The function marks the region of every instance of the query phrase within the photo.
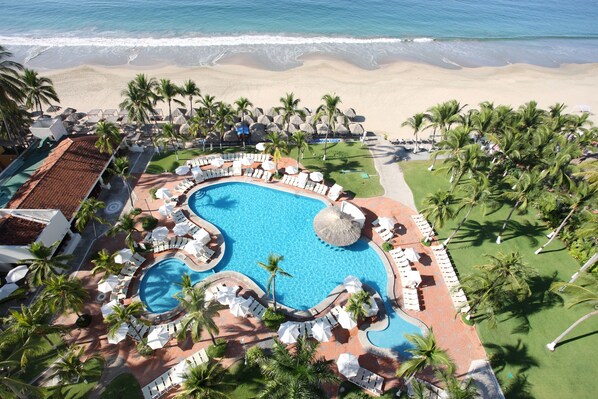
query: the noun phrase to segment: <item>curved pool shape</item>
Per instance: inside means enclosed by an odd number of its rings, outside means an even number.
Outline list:
[[[246,274],[264,290],[269,274],[256,263],[266,261],[270,252],[285,256],[280,266],[294,277],[277,277],[276,284],[277,300],[284,305],[297,309],[305,310],[318,304],[348,275],[354,275],[378,291],[387,302],[386,286],[387,278],[384,266],[378,254],[363,239],[346,248],[330,246],[319,239],[313,229],[313,221],[316,214],[326,206],[322,201],[253,184],[235,182],[211,185],[195,192],[188,200],[189,208],[202,218],[215,225],[221,232],[226,244],[225,255],[213,272],[231,270]],[[187,272],[195,283],[212,274],[194,272],[178,259],[169,259],[148,269],[139,289],[141,298],[152,312],[165,312],[175,307],[177,302],[173,297],[179,290],[180,275]],[[421,332],[419,328],[399,317],[391,310],[391,323],[386,330],[367,334],[372,342],[378,346],[403,351],[407,344],[402,334]],[[386,303],[387,311],[390,305]]]

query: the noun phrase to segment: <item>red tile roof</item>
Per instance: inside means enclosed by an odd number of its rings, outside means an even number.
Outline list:
[[[57,209],[61,211],[67,220],[71,220],[83,200],[85,200],[110,160],[110,154],[101,153],[94,147],[98,136],[92,135],[75,137],[68,137],[62,140],[25,184],[17,191],[6,207],[16,209]]]
[[[35,241],[46,226],[46,224],[33,221],[24,218],[12,216],[8,216],[0,219],[0,245],[27,245]]]

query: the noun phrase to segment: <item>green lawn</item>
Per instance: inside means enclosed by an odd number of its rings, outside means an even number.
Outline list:
[[[347,143],[334,143],[328,144],[326,161],[322,160],[324,146],[320,144],[312,146],[312,151],[307,151],[302,163],[306,168],[312,171],[321,171],[329,185],[333,183],[338,183],[350,194],[359,197],[373,197],[381,195],[385,192],[379,182],[379,180],[372,157],[367,147],[358,142],[351,142]],[[167,153],[155,154],[147,169],[147,173],[158,174],[167,171],[171,172],[187,160],[204,154],[222,152],[215,147],[214,150],[203,152],[199,149],[195,149],[179,151],[179,158],[177,162],[175,154],[171,152]],[[252,147],[244,149],[231,147],[223,149],[223,152],[231,152],[240,151],[251,152],[256,150]],[[288,156],[294,159],[298,156],[294,148]],[[370,177],[364,179],[361,175],[365,173]]]
[[[233,399],[251,399],[256,397],[261,391],[264,381],[262,376],[257,366],[246,366],[242,361],[240,361],[229,368],[229,372],[224,379],[235,388],[227,394]]]
[[[81,381],[76,384],[65,385],[59,388],[52,388],[47,390],[46,399],[58,397],[66,399],[79,399],[86,398],[89,393],[96,385],[102,373],[104,361],[103,359],[92,359],[85,365],[85,369],[87,372],[87,382]],[[111,399],[116,398],[120,398],[135,399],[135,396],[111,396]],[[57,389],[60,389],[60,394],[53,392]],[[143,398],[140,394],[139,399]]]
[[[598,318],[590,319],[573,331],[552,354],[544,345],[551,341],[589,309],[568,309],[564,307],[560,298],[546,291],[554,280],[567,280],[580,266],[568,253],[561,242],[556,240],[540,255],[533,254],[539,245],[547,240],[545,236],[549,231],[532,208],[526,215],[515,215],[504,236],[504,241],[500,246],[495,243],[496,236],[510,209],[506,203],[502,208],[489,215],[483,215],[479,209],[473,211],[468,221],[449,245],[449,252],[461,277],[471,273],[476,265],[486,263],[486,258],[482,255],[502,252],[519,251],[527,264],[536,268],[540,274],[532,284],[533,296],[520,307],[499,317],[500,322],[498,328],[492,329],[484,322],[477,324],[477,330],[490,356],[494,357],[494,368],[508,398],[589,398],[595,396],[595,376],[598,364],[598,347],[595,334],[598,330]],[[413,192],[418,208],[425,194],[449,187],[448,177],[427,171],[428,161],[410,161],[399,163]],[[445,225],[443,229],[437,229],[440,239],[446,238],[459,221],[459,217]]]
[[[135,399],[142,399],[143,397],[139,383],[133,375],[128,373],[120,374],[110,382],[104,391],[100,396],[100,399],[114,399],[118,398]]]
[[[30,357],[22,375],[22,379],[26,381],[30,381],[48,368],[58,357],[57,351],[44,339],[40,337],[31,338],[33,343],[37,342],[35,355],[31,356]],[[65,347],[58,334],[51,334],[47,337],[56,345],[59,350]],[[19,350],[12,356],[15,358],[22,356]]]

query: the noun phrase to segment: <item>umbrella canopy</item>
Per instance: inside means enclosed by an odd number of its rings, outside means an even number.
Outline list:
[[[111,292],[114,288],[120,284],[120,281],[117,276],[113,275],[109,275],[104,281],[98,284],[98,291],[105,293]]]
[[[244,119],[243,120],[246,124],[250,125],[256,122],[255,121],[250,115],[245,115]]]
[[[361,124],[350,124],[349,129],[351,133],[356,134],[363,134],[365,130]]]
[[[420,273],[416,270],[408,270],[405,272],[405,276],[403,279],[403,283],[404,287],[415,287],[419,286],[420,283],[421,285],[422,279]]]
[[[182,362],[174,366],[170,375],[171,380],[175,386],[176,385],[180,384],[183,382],[185,374],[187,373],[190,367],[190,363],[187,361],[182,361]]]
[[[281,125],[284,123],[285,123],[284,116],[282,115],[277,115],[273,117],[273,120],[274,124]]]
[[[7,297],[13,293],[14,291],[18,289],[17,285],[13,283],[8,283],[1,287],[0,288],[0,299],[3,299]]]
[[[257,117],[264,114],[263,109],[259,107],[255,107],[252,112],[255,117]]]
[[[328,126],[327,124],[319,124],[316,126],[316,130],[318,134],[325,134],[329,131]]]
[[[190,240],[183,248],[183,250],[194,256],[204,253],[204,244],[196,240]]]
[[[165,240],[169,232],[168,228],[164,226],[162,226],[155,228],[152,232],[152,238],[157,241],[161,241]]]
[[[75,113],[71,113],[73,114],[68,115],[65,120],[72,123],[77,123],[79,119],[77,114]]]
[[[114,307],[119,307],[121,306],[119,302],[115,299],[101,306],[101,312],[104,318],[113,313],[114,313]]]
[[[355,377],[357,374],[360,367],[357,357],[349,353],[344,353],[339,356],[337,362],[337,366],[340,373],[344,376],[348,378]]]
[[[309,176],[310,179],[315,182],[319,182],[323,180],[324,178],[323,174],[320,172],[311,172]]]
[[[262,142],[261,142],[257,144],[256,145],[256,149],[259,151],[264,151],[266,147],[266,143]]]
[[[278,134],[281,130],[281,129],[278,124],[274,123],[271,123],[267,125],[266,130],[269,132],[278,132]]]
[[[335,132],[341,134],[348,134],[350,132],[349,128],[344,125],[340,125],[336,128]]]
[[[356,117],[356,113],[354,109],[353,108],[349,108],[344,111],[344,114],[347,118],[352,119]]]
[[[316,215],[313,225],[316,233],[320,239],[332,245],[339,246],[347,246],[356,242],[361,237],[361,228],[359,224],[353,220],[351,216],[340,211],[338,207],[330,206],[325,208]]]
[[[176,223],[173,229],[174,234],[178,236],[182,236],[186,235],[190,228],[189,224],[186,222]]]
[[[155,196],[160,199],[169,199],[173,196],[171,192],[168,188],[162,187],[156,191]]]
[[[327,124],[329,123],[329,119],[328,115],[322,115],[320,118],[320,122],[323,124]]]
[[[200,167],[193,167],[191,170],[192,175],[195,180],[198,180],[204,176],[203,173],[203,172]]]
[[[344,279],[343,283],[346,290],[350,293],[355,293],[361,290],[362,290],[362,283],[357,277],[350,275]]]
[[[290,118],[290,122],[291,124],[300,125],[304,122],[302,118],[298,115],[294,115]]]
[[[117,330],[113,335],[109,334],[108,335],[108,343],[112,344],[116,344],[120,342],[126,338],[129,327],[128,327],[127,323],[122,323]]]
[[[185,116],[181,115],[180,115],[173,118],[173,123],[175,124],[182,125],[187,123]]]
[[[219,157],[218,157],[211,160],[210,163],[213,167],[219,168],[223,166],[225,162],[223,158]]]
[[[190,127],[189,126],[187,123],[180,125],[179,133],[183,135],[187,135],[189,132]]]
[[[372,297],[370,300],[370,304],[364,304],[364,308],[366,312],[366,317],[370,317],[374,316],[379,312],[379,308],[376,301]]]
[[[272,122],[272,117],[267,115],[262,115],[257,118],[257,122],[262,124],[267,125]]]
[[[241,165],[246,166],[251,166],[253,164],[254,160],[253,158],[249,157],[245,156],[247,157],[243,157],[240,162],[241,162]]]
[[[421,257],[419,253],[413,248],[407,248],[404,250],[404,254],[407,259],[412,262],[416,262],[419,261],[420,257]]]
[[[176,174],[182,176],[188,174],[190,170],[189,166],[183,165],[176,168],[175,171]]]
[[[352,315],[343,308],[342,307],[337,316],[337,319],[342,328],[346,328],[344,329],[350,330],[357,326],[357,322],[355,320]]]
[[[262,169],[267,170],[271,170],[275,168],[276,166],[274,162],[267,160],[269,161],[266,161],[261,164],[262,168]]]
[[[397,222],[397,220],[393,217],[381,217],[380,219],[379,217],[379,222],[380,226],[387,229],[388,230],[394,230],[394,227]]]
[[[249,300],[241,297],[235,297],[232,301],[230,305],[229,304],[231,314],[232,314],[237,317],[246,317],[247,314],[249,310]]]
[[[9,271],[5,278],[7,283],[16,283],[16,282],[21,280],[25,277],[29,270],[27,266],[28,265],[20,265]]]
[[[278,112],[276,108],[274,107],[270,107],[265,113],[265,115],[272,117],[278,114]]]
[[[253,129],[252,132],[251,140],[254,142],[257,141],[261,141],[265,140],[266,136],[266,134],[265,130],[260,128],[261,129]],[[262,126],[264,125],[260,125],[258,126]],[[258,151],[262,151],[264,150],[260,150]]]
[[[174,207],[172,203],[166,203],[162,205],[161,205],[158,210],[159,213],[164,216],[168,216],[172,214],[174,211]]]
[[[123,264],[127,262],[131,262],[133,258],[133,253],[129,248],[125,248],[120,250],[119,250],[114,259],[116,263],[118,263]]]
[[[332,336],[332,332],[330,326],[325,324],[321,320],[317,320],[312,327],[312,334],[315,339],[321,342],[328,342]]]
[[[61,107],[57,105],[50,105],[46,110],[46,112],[53,113],[53,112],[57,112],[62,109],[61,108]]]
[[[309,134],[311,134],[315,133],[315,130],[311,124],[307,123],[302,123],[299,125],[299,129]]]
[[[202,228],[193,235],[193,238],[197,241],[203,244],[207,244],[211,240],[211,236],[209,232],[203,228]]]
[[[231,142],[238,141],[238,135],[236,129],[234,130],[230,130],[226,132],[225,133],[224,137],[224,141]]]
[[[287,321],[287,322],[281,324],[278,330],[278,334],[281,342],[287,344],[291,344],[296,342],[299,335],[299,331],[298,324],[294,322]]]
[[[297,167],[293,165],[290,165],[285,168],[285,172],[288,174],[297,174],[298,172],[298,171]]]
[[[159,326],[150,332],[147,337],[147,345],[153,349],[157,349],[161,348],[170,340],[170,336],[167,330],[164,326]]]
[[[185,115],[186,111],[186,109],[182,108],[178,107],[180,108],[175,108],[172,112],[171,116],[174,118]]]
[[[218,302],[223,305],[231,305],[237,296],[236,295],[236,288],[234,287],[224,286],[226,287],[220,287],[220,290],[215,293],[215,297]]]

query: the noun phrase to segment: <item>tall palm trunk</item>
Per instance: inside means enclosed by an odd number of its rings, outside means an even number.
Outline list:
[[[169,113],[169,121],[171,125],[172,123],[172,117],[171,106],[171,102],[169,99],[168,103]]]
[[[274,276],[272,283],[272,293],[273,299],[274,309],[275,313],[277,309],[276,292],[276,279]]]
[[[177,161],[179,160],[178,151],[178,140],[176,143],[175,141],[171,139],[171,144],[173,147],[175,152],[175,156]]]
[[[326,135],[325,135],[324,152],[323,157],[323,161],[326,161],[326,153],[327,149],[328,137],[329,130],[327,127]]]
[[[553,341],[547,344],[546,346],[550,351],[554,351],[559,342],[570,332],[581,323],[586,320],[596,315],[598,315],[598,309],[597,309],[581,317],[568,328]]]
[[[547,242],[534,252],[537,254],[541,253],[543,249],[549,245],[554,239],[556,239],[562,229],[566,224],[570,218],[577,209],[577,205],[572,207],[571,211],[569,213],[563,221],[558,227],[556,230],[551,233],[550,238]]]
[[[462,226],[469,216],[474,207],[472,204],[464,217],[453,232],[451,234],[442,244],[446,247]]]
[[[414,134],[415,138],[415,142],[414,153],[418,153],[419,152],[418,139],[418,135],[416,131]]]
[[[502,235],[506,229],[507,225],[508,222],[519,205],[521,201],[522,200],[518,200],[513,207],[510,212],[507,218],[504,222],[498,235],[496,242],[497,244],[501,244],[502,240]]]
[[[569,281],[568,283],[571,284],[575,283],[575,282],[583,272],[589,268],[595,263],[598,261],[598,252],[597,252],[581,267],[579,271],[575,273]],[[559,291],[560,292],[564,291],[566,287],[562,287]]]

